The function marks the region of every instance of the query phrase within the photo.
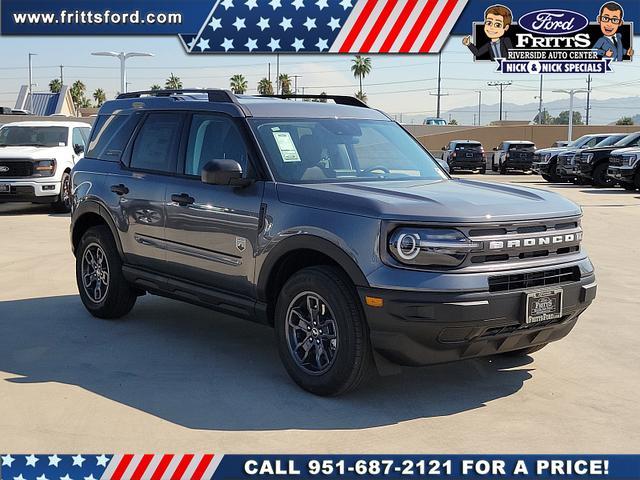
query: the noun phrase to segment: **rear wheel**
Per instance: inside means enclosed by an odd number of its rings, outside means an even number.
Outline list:
[[[484,174],[482,175],[486,174],[486,167],[482,167],[481,169],[480,167],[479,174]]]
[[[134,306],[137,296],[136,290],[127,282],[122,273],[122,262],[110,230],[105,226],[91,227],[82,237],[77,250],[76,263],[76,276],[79,293],[83,304],[92,315],[99,318],[116,319],[126,315]]]
[[[507,356],[515,357],[520,356],[524,356],[529,355],[538,351],[548,345],[548,343],[544,343],[539,345],[529,347],[517,350],[510,351],[502,353],[502,355]]]
[[[600,187],[605,187],[613,185],[613,179],[607,176],[608,164],[606,163],[599,163],[594,169],[592,175],[592,182],[593,186]]]
[[[57,199],[51,206],[54,212],[59,213],[69,213],[71,210],[71,177],[69,172],[65,171],[62,176],[61,181],[61,186],[60,193]]]
[[[372,364],[372,354],[368,329],[355,288],[338,268],[327,266],[316,266],[303,269],[293,275],[285,284],[278,297],[275,314],[275,327],[280,357],[291,378],[302,388],[317,395],[338,395],[357,388],[367,376]]]

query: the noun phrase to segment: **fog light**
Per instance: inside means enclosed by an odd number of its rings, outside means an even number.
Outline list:
[[[55,185],[44,185],[43,187],[42,185],[42,190],[47,191],[51,190],[55,190]]]
[[[367,305],[371,307],[378,308],[379,308],[383,307],[384,303],[383,299],[378,297],[375,297],[365,296],[365,300]]]

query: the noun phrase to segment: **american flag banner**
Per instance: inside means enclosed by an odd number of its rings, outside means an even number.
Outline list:
[[[223,454],[126,454],[104,455],[15,455],[0,455],[0,479],[8,480],[190,480],[211,479],[223,458]]]
[[[187,53],[327,53],[434,53],[439,52],[469,0],[217,0],[199,32],[191,35],[179,35]]]

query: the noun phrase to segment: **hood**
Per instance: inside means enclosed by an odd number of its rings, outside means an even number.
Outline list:
[[[613,148],[611,153],[614,154],[619,155],[627,153],[640,153],[640,147],[636,146],[634,147],[627,147],[614,149]]]
[[[421,180],[417,181],[388,181],[292,185],[288,184],[278,184],[278,197],[283,202],[313,208],[390,220],[431,221],[453,223],[531,220],[579,215],[581,211],[579,206],[558,194],[548,191],[480,181],[462,180]]]
[[[582,153],[593,153],[606,152],[610,152],[619,148],[620,147],[610,146],[605,146],[601,147],[593,147],[582,150]]]
[[[551,148],[536,149],[534,153],[543,155],[547,154],[551,154],[553,155],[558,154],[564,152],[568,150],[568,147],[549,147]]]
[[[47,147],[25,146],[9,146],[7,147],[0,147],[0,159],[35,159],[39,160],[44,159],[54,159],[58,158],[60,154],[66,151],[67,147]]]

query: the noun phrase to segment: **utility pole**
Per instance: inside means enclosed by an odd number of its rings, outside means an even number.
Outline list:
[[[512,83],[513,82],[510,81],[506,82],[488,82],[487,85],[490,86],[494,86],[498,88],[499,92],[499,120],[502,121],[503,117],[503,93],[504,89],[512,84]]]
[[[441,97],[448,95],[441,92],[441,51],[438,55],[438,69],[437,90],[437,94],[429,94],[437,96],[437,110],[436,117],[440,119],[441,111]]]
[[[477,123],[480,127],[481,123],[481,111],[482,95],[482,91],[480,90],[477,91],[478,95],[478,108],[477,119]]]
[[[574,96],[579,93],[588,93],[588,90],[582,89],[563,89],[561,90],[554,90],[555,93],[564,93],[569,95],[569,108],[568,131],[568,141],[570,142],[572,141],[573,119],[573,114]]]
[[[543,124],[542,114],[543,98],[543,76],[541,73],[540,77],[540,81],[539,94],[536,98],[539,100],[538,117],[538,125]]]
[[[32,97],[33,91],[33,87],[32,64],[32,57],[38,55],[33,53],[28,53],[28,81],[29,109],[28,107],[29,112],[32,112],[33,104]]]
[[[64,79],[63,70],[64,66],[62,65],[60,65],[60,80],[61,86],[64,85]]]
[[[272,63],[268,62],[268,79],[271,84],[271,64]]]
[[[587,83],[588,89],[587,87],[586,108],[586,125],[589,125],[590,119],[590,103],[591,83],[592,79],[590,73],[588,76]]]
[[[297,96],[298,90],[298,78],[302,76],[300,75],[293,75],[294,79],[294,94],[296,94]]]
[[[276,94],[280,94],[280,69],[279,54],[276,54]]]

